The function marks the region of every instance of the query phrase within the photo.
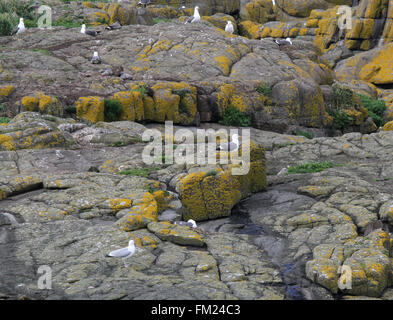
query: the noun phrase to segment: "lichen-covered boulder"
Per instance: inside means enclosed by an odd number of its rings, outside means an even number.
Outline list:
[[[105,105],[103,97],[93,96],[88,97],[81,97],[77,100],[76,105],[77,118],[93,123],[104,121],[104,115]]]
[[[38,92],[31,96],[26,96],[22,98],[21,102],[21,106],[23,111],[38,112],[45,114],[57,116],[63,116],[64,111],[61,103],[57,97],[49,96],[51,95],[46,95],[41,92]]]
[[[244,175],[232,175],[233,164],[226,169],[219,171],[203,171],[190,173],[180,179],[178,183],[181,199],[184,209],[183,215],[185,219],[191,219],[198,221],[217,218],[227,216],[231,214],[231,210],[236,203],[253,192],[261,191],[267,187],[264,147],[255,144],[251,144],[250,151],[251,158],[249,163],[250,167],[248,172]]]
[[[187,245],[192,246],[203,247],[205,244],[202,236],[188,227],[169,223],[170,222],[152,222],[147,225],[148,230],[156,235],[160,239],[165,241],[169,241],[179,245]]]

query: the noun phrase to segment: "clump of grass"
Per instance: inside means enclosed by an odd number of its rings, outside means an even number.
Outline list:
[[[332,162],[328,161],[329,162],[312,162],[304,164],[297,166],[292,166],[288,168],[288,174],[303,173],[310,173],[319,172],[324,170],[328,168],[332,168],[333,166]]]
[[[153,20],[153,24],[157,24],[161,22],[168,23],[172,21],[171,19],[159,18],[154,18]]]
[[[105,99],[104,102],[105,104],[104,109],[104,113],[106,121],[118,121],[120,117],[123,110],[122,106],[120,102],[121,101],[110,99]]]
[[[118,141],[116,142],[111,144],[108,146],[115,147],[121,147],[126,145],[126,143],[122,141]]]
[[[219,123],[228,126],[237,126],[246,127],[251,125],[251,118],[232,106],[230,106],[224,111],[222,120],[219,121]]]
[[[9,123],[10,122],[10,118],[6,117],[0,117],[0,123]]]
[[[184,113],[188,113],[188,109],[186,104],[183,99],[186,95],[191,93],[191,91],[186,89],[182,89],[180,90],[173,90],[172,93],[180,96],[179,108],[179,112]]]
[[[212,176],[216,176],[218,173],[218,171],[214,170],[210,170],[206,173],[205,177]]]
[[[297,136],[303,136],[309,139],[312,139],[313,137],[312,133],[300,130],[297,130],[296,133]]]
[[[265,84],[259,84],[255,90],[256,91],[259,93],[260,93],[268,97],[271,97],[272,95],[272,91],[271,87]]]
[[[76,114],[76,107],[74,104],[73,106],[69,106],[65,108],[65,112],[68,114]]]
[[[379,127],[383,126],[386,122],[383,117],[384,117],[384,113],[386,109],[386,106],[385,101],[381,100],[376,100],[364,95],[359,95],[363,105],[368,111],[369,115],[373,120],[375,124]]]
[[[117,174],[136,176],[147,177],[153,172],[159,169],[160,168],[152,167],[150,168],[133,169],[122,171],[121,171]]]
[[[68,18],[62,17],[64,18],[60,18],[55,21],[52,22],[52,26],[62,26],[68,28],[73,28],[80,27],[82,23],[81,21],[76,20],[73,18]]]
[[[133,91],[140,92],[142,96],[143,96],[148,93],[148,89],[146,85],[141,85],[143,86],[139,86],[138,88],[131,90]]]

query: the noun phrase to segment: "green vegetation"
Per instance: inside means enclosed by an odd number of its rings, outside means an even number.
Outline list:
[[[363,105],[368,111],[369,115],[373,120],[375,124],[379,127],[383,126],[386,122],[383,117],[384,117],[384,113],[386,109],[386,106],[385,101],[381,100],[375,100],[370,97],[363,95],[359,95]]]
[[[68,18],[62,17],[53,22],[52,21],[52,26],[62,26],[68,28],[73,28],[80,27],[82,23],[82,21],[75,20],[74,18]]]
[[[300,130],[297,130],[296,133],[297,136],[303,136],[309,139],[312,139],[313,137],[312,133]]]
[[[142,96],[143,97],[146,93],[147,95],[148,89],[146,85],[141,85],[143,86],[139,86],[137,89],[131,90],[133,91],[140,92]]]
[[[218,173],[219,172],[215,170],[211,170],[207,172],[205,176],[205,177],[212,176],[216,176]]]
[[[10,118],[6,117],[0,117],[0,123],[9,123],[10,122]]]
[[[34,3],[34,0],[31,0],[27,2],[23,2],[18,0],[0,0],[0,36],[6,36],[10,35],[13,30],[19,22],[19,17],[24,17],[24,23],[26,27],[36,27],[37,16],[34,11],[33,7]]]
[[[228,126],[239,126],[246,127],[251,125],[251,118],[243,113],[239,111],[239,110],[232,106],[229,106],[224,112],[222,120],[219,121],[219,123]]]
[[[186,89],[182,89],[180,90],[173,90],[172,93],[180,96],[179,107],[179,112],[184,113],[188,113],[187,105],[186,104],[183,99],[186,95],[191,93],[191,91]]]
[[[156,167],[152,167],[150,168],[132,169],[119,172],[118,174],[126,175],[137,176],[147,177],[153,172],[158,170],[160,169]]]
[[[76,107],[74,104],[73,106],[69,106],[65,108],[65,112],[68,114],[76,114]]]
[[[108,146],[115,147],[120,147],[128,145],[124,142],[122,141],[118,141],[116,142],[111,144]]]
[[[354,121],[353,117],[350,116],[342,110],[347,109],[353,109],[360,105],[361,101],[354,95],[353,91],[347,88],[335,84],[332,88],[333,88],[333,99],[332,104],[327,109],[328,114],[333,117],[333,128],[342,130],[352,125]]]
[[[260,93],[268,97],[270,97],[272,96],[272,92],[271,87],[265,84],[259,84],[255,90],[256,91],[259,93]]]
[[[106,121],[112,122],[113,121],[118,121],[120,117],[123,110],[122,106],[120,102],[121,101],[110,99],[106,99],[104,100],[105,106],[104,113]]]
[[[297,166],[293,166],[289,167],[288,172],[288,174],[303,173],[308,173],[319,172],[324,170],[328,168],[332,168],[333,166],[332,162],[328,161],[329,162],[312,162],[304,164]]]
[[[155,18],[153,20],[154,25],[155,24],[157,24],[161,22],[168,23],[172,21],[171,19]]]

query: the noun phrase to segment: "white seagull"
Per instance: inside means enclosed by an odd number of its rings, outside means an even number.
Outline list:
[[[94,37],[98,35],[101,31],[98,31],[86,30],[86,25],[84,24],[82,24],[81,30],[80,32],[87,35],[91,36],[95,36]]]
[[[198,22],[200,21],[200,17],[198,9],[200,8],[197,6],[195,6],[194,11],[194,15],[190,17],[186,20],[185,24],[189,23],[193,23]]]
[[[220,144],[221,145],[217,146],[216,150],[227,151],[235,151],[238,149],[239,145],[238,134],[233,134],[232,137],[231,142],[220,143]]]
[[[192,219],[189,219],[187,222],[183,221],[176,221],[175,224],[177,225],[184,226],[188,226],[192,228],[196,228],[197,226],[196,222]]]
[[[288,37],[284,40],[278,39],[278,40],[276,39],[274,40],[276,44],[280,45],[278,46],[285,45],[291,45],[293,44],[290,38]]]
[[[100,55],[99,57],[98,52],[95,51],[93,55],[93,57],[91,61],[92,64],[101,64],[102,61],[101,60]]]
[[[18,26],[12,31],[11,36],[16,35],[14,34],[19,34],[25,31],[26,29],[24,23],[24,19],[22,18],[20,18]]]
[[[111,257],[122,258],[125,267],[126,267],[130,266],[129,265],[125,263],[125,260],[130,257],[133,256],[136,251],[142,251],[142,249],[136,248],[134,244],[134,240],[130,240],[128,246],[128,247],[123,248],[112,251],[107,255]]]
[[[233,25],[231,21],[227,21],[227,26],[226,24],[225,31],[228,33],[233,34],[234,30],[234,29]]]

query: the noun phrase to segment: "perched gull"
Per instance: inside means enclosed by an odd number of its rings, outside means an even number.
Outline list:
[[[100,55],[99,57],[98,52],[95,51],[91,60],[91,63],[94,64],[101,64],[102,61],[101,60]]]
[[[126,267],[130,266],[129,265],[125,263],[125,260],[130,257],[133,256],[136,251],[141,251],[141,249],[135,247],[134,242],[134,240],[130,240],[128,246],[128,247],[123,248],[116,250],[112,251],[107,255],[111,257],[122,258],[125,268]]]
[[[149,3],[150,5],[151,0],[140,0],[138,4],[139,5],[143,5],[145,8]]]
[[[194,13],[194,15],[190,17],[186,20],[185,24],[189,23],[193,23],[198,22],[200,21],[200,17],[198,9],[200,8],[197,6],[195,6]]]
[[[226,24],[225,30],[228,34],[229,33],[233,34],[234,30],[234,29],[233,25],[231,21],[227,21],[227,26]]]
[[[24,23],[24,19],[22,18],[20,18],[18,26],[15,28],[11,34],[11,36],[16,35],[14,34],[19,34],[25,31],[26,29]]]
[[[176,221],[175,224],[177,225],[184,226],[188,226],[192,228],[196,228],[197,226],[195,221],[191,219],[190,218],[187,222],[183,221]]]
[[[101,31],[86,30],[86,25],[84,24],[82,24],[81,30],[80,32],[90,36],[94,36],[94,37],[98,35]]]
[[[292,45],[292,42],[290,38],[289,37],[284,40],[278,39],[278,40],[276,39],[274,40],[276,44],[280,45],[278,46],[285,45]]]
[[[238,134],[233,134],[232,137],[232,141],[230,142],[220,143],[216,150],[227,151],[235,151],[238,149],[239,145]]]
[[[119,21],[116,21],[116,22],[112,24],[105,28],[107,30],[114,30],[121,29],[122,27]]]

